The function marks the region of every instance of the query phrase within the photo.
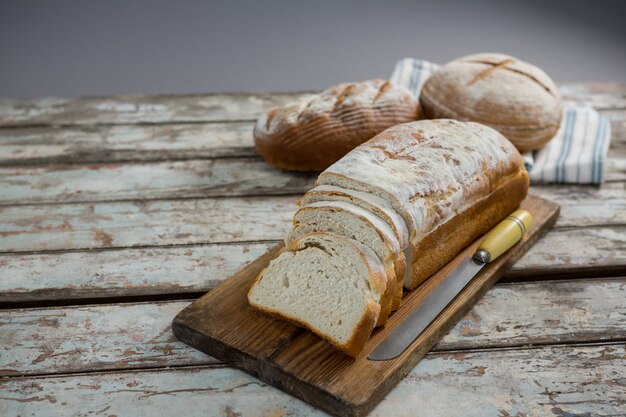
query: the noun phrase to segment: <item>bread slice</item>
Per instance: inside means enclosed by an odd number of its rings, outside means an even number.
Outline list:
[[[370,212],[386,222],[393,231],[404,253],[407,265],[410,265],[410,261],[412,257],[411,245],[409,245],[409,234],[408,229],[404,220],[393,208],[389,202],[375,195],[362,192],[329,185],[320,185],[308,191],[299,199],[298,204],[301,207],[317,202],[324,201],[341,201],[353,204],[361,208]],[[409,279],[406,275],[411,273],[410,268],[405,268],[405,275],[397,275],[397,281],[398,291],[402,291],[403,283],[405,279]],[[402,296],[394,298],[392,305],[392,310],[399,308]]]
[[[379,326],[385,324],[394,304],[402,299],[402,288],[397,285],[397,275],[403,276],[406,268],[406,260],[397,240],[391,229],[384,221],[373,214],[351,203],[335,201],[324,201],[313,203],[301,208],[294,214],[292,228],[287,239],[288,243],[306,234],[316,232],[325,232],[345,236],[355,240],[371,248],[385,265],[387,273],[387,291],[381,303],[382,310],[377,323]]]
[[[459,251],[510,213],[527,195],[529,180],[520,154],[506,138],[491,128],[477,123],[440,119],[407,123],[390,128],[355,149],[325,171],[318,178],[317,185],[330,185],[372,194],[386,200],[405,221],[409,230],[413,256],[409,265],[411,270],[404,282],[406,288],[413,289],[452,259]]]
[[[398,240],[401,247],[406,247],[409,242],[409,232],[405,221],[393,208],[393,207],[387,200],[372,194],[330,185],[319,185],[305,193],[297,202],[298,206],[302,207],[315,202],[324,201],[342,201],[350,203],[369,211],[384,220],[393,230]]]
[[[382,263],[371,249],[351,239],[333,234],[315,233],[302,236],[291,241],[285,250],[258,275],[248,294],[248,299],[251,305],[266,313],[307,328],[353,358],[362,350],[374,327],[381,309],[380,302],[386,288],[386,272]]]

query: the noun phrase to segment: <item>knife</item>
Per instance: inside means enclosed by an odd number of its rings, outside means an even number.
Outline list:
[[[532,216],[528,211],[520,209],[514,212],[493,228],[483,239],[474,255],[470,258],[465,258],[455,269],[451,271],[435,289],[426,296],[424,300],[383,340],[367,358],[371,360],[387,360],[395,358],[403,352],[451,302],[479,272],[486,265],[499,257],[521,239],[532,224]]]

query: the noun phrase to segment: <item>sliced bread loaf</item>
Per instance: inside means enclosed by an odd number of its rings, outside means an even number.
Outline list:
[[[460,250],[511,212],[526,196],[530,182],[520,154],[506,138],[493,129],[477,123],[440,119],[401,124],[388,129],[352,151],[321,174],[318,179],[317,185],[330,185],[372,194],[387,200],[404,219],[409,229],[413,255],[409,266],[411,271],[404,283],[408,289],[414,288],[452,259]]]
[[[387,273],[387,291],[381,303],[382,310],[376,325],[384,325],[393,306],[398,304],[402,297],[402,288],[398,284],[397,276],[403,276],[406,268],[406,259],[392,230],[383,220],[370,212],[350,203],[338,201],[319,201],[301,208],[294,214],[292,228],[287,239],[287,243],[293,241],[306,234],[317,232],[325,232],[345,236],[355,240],[371,248],[385,265]]]
[[[291,241],[285,250],[258,275],[248,294],[248,299],[251,305],[266,313],[307,328],[349,355],[356,356],[362,349],[376,323],[381,310],[380,302],[386,289],[386,273],[382,262],[370,248],[346,237],[329,234],[314,233],[302,236]]]

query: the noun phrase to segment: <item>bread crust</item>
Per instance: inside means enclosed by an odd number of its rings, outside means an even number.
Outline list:
[[[486,53],[467,56],[453,61],[441,67],[425,82],[420,95],[420,103],[427,118],[434,119],[446,118],[483,123],[497,130],[510,140],[521,153],[539,148],[554,137],[560,126],[562,115],[562,101],[555,84],[546,73],[534,66],[510,56],[500,54]]]
[[[263,313],[272,317],[290,322],[295,325],[307,329],[329,343],[333,346],[351,357],[356,358],[363,349],[364,345],[368,341],[375,326],[376,320],[380,311],[380,305],[371,300],[367,300],[366,312],[356,326],[348,342],[342,343],[323,333],[307,323],[296,318],[266,307],[254,303],[248,299],[251,305]]]
[[[449,262],[465,247],[479,236],[484,234],[512,212],[526,196],[529,186],[529,177],[525,170],[503,180],[499,186],[490,194],[467,209],[447,221],[425,236],[418,246],[415,254],[412,273],[412,279],[408,286],[409,290],[415,288]]]
[[[408,90],[383,80],[372,80],[364,82],[339,84],[316,95],[308,96],[286,106],[272,109],[258,119],[253,133],[256,150],[267,163],[281,169],[305,171],[322,171],[355,147],[373,137],[390,126],[419,119],[421,114],[418,102]]]

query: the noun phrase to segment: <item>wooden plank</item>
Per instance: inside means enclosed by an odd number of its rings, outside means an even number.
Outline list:
[[[192,301],[159,302],[5,310],[0,311],[0,344],[7,353],[0,356],[0,376],[63,373],[103,370],[209,364],[217,361],[175,339],[171,331],[171,323],[175,315]],[[497,348],[561,343],[604,342],[626,340],[626,317],[621,313],[626,307],[626,277],[606,280],[548,281],[532,283],[497,285],[485,295],[432,350],[437,351],[464,350],[478,348]]]
[[[609,119],[611,126],[611,141],[610,146],[613,147],[617,146],[622,145],[626,142],[626,110],[606,110],[600,112],[601,114]]]
[[[71,163],[76,164],[133,161],[149,161],[233,157],[248,157],[256,155],[252,137],[253,122],[217,122],[188,124],[99,126],[40,127],[0,128],[0,166]],[[611,119],[612,129],[612,146],[626,143],[626,110],[603,112]]]
[[[518,280],[534,279],[538,277],[574,277],[611,276],[624,274],[626,270],[626,225],[608,227],[570,228],[555,229],[551,231],[525,254],[512,268],[506,275],[505,279]]]
[[[260,159],[233,159],[199,160],[169,162],[69,165],[38,167],[0,167],[0,179],[3,185],[3,189],[0,195],[0,204],[8,205],[40,203],[113,201],[135,199],[142,200],[176,198],[254,195],[282,195],[292,193],[300,193],[312,187],[314,179],[318,176],[308,173],[293,173],[286,174],[279,170],[272,168]]]
[[[229,277],[266,252],[278,242],[243,243],[237,244],[219,244],[162,248],[144,248],[117,250],[36,254],[0,255],[0,303],[51,300],[65,300],[91,298],[140,296],[205,292],[215,287],[223,280]]]
[[[605,163],[604,172],[604,181],[609,182],[624,182],[626,179],[626,149],[623,150],[611,149],[610,148],[607,159]]]
[[[608,83],[579,83],[563,84],[559,85],[559,91],[565,100],[571,101],[588,102],[594,107],[600,110],[626,109],[626,84],[618,83]]]
[[[271,243],[249,243],[248,239],[280,240],[285,237],[297,196],[284,197],[135,202],[9,207],[0,207],[0,250],[4,252],[37,251],[53,251],[55,253],[0,255],[0,302],[161,294],[172,292],[207,291],[262,253]],[[537,244],[514,268],[508,275],[518,280],[527,277],[565,275],[587,273],[615,275],[626,266],[623,184],[606,184],[600,189],[589,187],[533,187],[532,193],[560,201],[563,209],[558,224],[565,226],[586,225],[583,229],[555,229]],[[138,249],[58,253],[96,248],[109,249],[143,245]],[[155,271],[153,263],[168,259],[167,266]],[[172,248],[146,248],[145,245],[186,245]],[[225,247],[217,242],[233,242]]]
[[[53,139],[33,137],[32,129],[8,129],[9,133],[23,131],[23,137],[37,145],[24,145],[10,139],[0,146],[1,163],[5,162],[5,167],[0,167],[0,178],[5,188],[0,195],[0,204],[63,202],[87,202],[136,199],[159,199],[168,198],[298,193],[310,188],[315,175],[274,170],[257,157],[225,160],[202,160],[120,163],[85,163],[91,160],[119,161],[152,159],[156,160],[227,155],[254,155],[249,134],[250,125],[235,124],[232,131],[222,131],[214,125],[129,126],[97,127],[95,132],[78,141],[82,136],[77,132],[88,128],[74,128],[58,143]],[[606,166],[606,180],[610,182],[626,182],[626,122],[614,121],[613,140]],[[72,165],[58,165],[41,167],[7,166],[14,163],[39,162],[79,162]],[[25,159],[15,158],[16,153]],[[232,145],[224,147],[231,139]],[[162,135],[153,140],[154,135]]]
[[[560,346],[537,349],[439,354],[430,356],[415,367],[370,415],[387,416],[404,412],[408,415],[419,416],[456,416],[461,415],[469,417],[500,416],[545,416],[624,415],[626,411],[624,396],[623,362],[626,357],[626,349],[622,343],[618,345],[581,347],[575,346]]]
[[[272,168],[259,158],[240,159],[194,160],[171,162],[95,164],[34,167],[0,167],[0,179],[3,185],[3,191],[0,195],[0,205],[89,202],[131,200],[142,200],[253,195],[282,195],[292,193],[303,193],[312,187],[317,175],[312,173],[285,172]],[[606,180],[613,182],[626,182],[626,146],[622,149],[611,150],[606,165]]]
[[[76,164],[118,162],[132,162],[234,157],[252,157],[256,155],[252,137],[253,122],[219,122],[217,123],[149,125],[96,126],[44,127],[8,128],[0,129],[0,166],[34,165],[39,164]],[[626,143],[626,111],[612,112],[612,148]]]
[[[34,374],[44,374],[116,369],[176,366],[184,364],[199,364],[218,363],[214,359],[177,341],[171,330],[171,321],[176,313],[188,305],[188,301],[182,302],[119,304],[16,310],[0,310],[0,339],[3,352],[0,356],[0,376]]]
[[[296,208],[297,195],[271,198],[253,197],[225,199],[175,200],[142,202],[140,201],[104,204],[77,204],[73,205],[0,207],[0,252],[6,252],[128,247],[207,243],[241,242],[283,239],[287,232],[292,215]]]
[[[144,248],[100,251],[87,251],[56,253],[0,255],[0,301],[17,303],[38,300],[65,300],[87,298],[118,297],[198,292],[207,292],[268,250],[277,242],[216,244],[161,248]],[[541,278],[593,276],[613,276],[623,274],[626,269],[626,227],[622,226],[607,227],[592,227],[576,229],[554,229],[536,243],[505,275],[503,279],[521,281]]]
[[[431,354],[421,361],[371,413],[371,417],[410,415],[415,416],[458,416],[477,417],[553,415],[559,416],[606,415],[625,415],[623,365],[626,349],[623,345],[559,346],[530,349]],[[43,408],[49,417],[66,416],[69,409],[76,415],[127,415],[134,410],[141,410],[141,415],[174,415],[182,410],[189,417],[204,417],[208,415],[243,416],[322,416],[326,414],[240,371],[223,367],[199,366],[191,368],[177,368],[144,371],[95,373],[33,378],[8,378],[0,380],[0,411],[7,417],[38,415]]]
[[[0,101],[0,126],[67,125],[79,125],[198,122],[238,120],[253,120],[263,112],[272,107],[286,104],[312,92],[289,92],[285,93],[225,93],[219,94],[134,96],[65,98],[45,98],[29,100],[20,100],[12,99]],[[624,84],[612,84],[570,84],[560,87],[565,99],[590,101],[597,109],[626,109],[626,99],[623,94]]]
[[[269,249],[275,242],[197,245],[165,248],[149,248],[79,252],[1,255],[0,302],[11,302],[15,303],[39,300],[67,300],[72,299],[153,295],[209,291]],[[505,279],[519,281],[560,277],[595,276],[611,276],[623,274],[626,269],[626,227],[622,226],[607,227],[592,227],[577,229],[554,229],[536,243],[505,275]]]
[[[556,222],[559,209],[555,203],[529,196],[520,206],[533,214],[534,224],[521,241],[496,260],[485,266],[433,322],[396,358],[385,361],[370,361],[366,358],[373,350],[426,296],[439,286],[448,273],[477,249],[481,239],[477,240],[415,290],[405,296],[401,306],[391,317],[385,326],[376,330],[359,355],[353,359],[332,348],[329,344],[308,331],[284,327],[285,322],[269,319],[248,304],[247,295],[251,282],[271,258],[255,262],[195,302],[176,316],[171,327],[175,335],[184,342],[221,360],[225,360],[298,397],[335,415],[366,415],[408,371],[458,322],[501,276],[505,269],[513,263],[542,235]]]
[[[615,225],[621,225],[626,224],[626,183],[619,182],[617,183],[606,183],[601,188],[590,186],[563,185],[531,186],[530,193],[559,203],[561,207],[561,213],[556,227],[581,227]]]
[[[93,126],[5,128],[0,130],[0,165],[6,166],[15,165],[52,164],[71,163],[76,164],[133,161],[146,161],[236,157],[248,157],[256,155],[252,136],[253,122],[226,122],[217,123],[149,125]]]
[[[272,107],[283,105],[308,94],[307,92],[287,92],[283,93],[224,93],[189,95],[118,96],[114,97],[46,98],[23,100],[0,100],[0,127],[44,125],[76,125],[127,124],[181,123],[254,120],[263,112]]]
[[[44,205],[0,206],[0,252],[59,250],[75,250],[97,248],[113,248],[156,245],[173,245],[283,239],[289,228],[292,215],[296,208],[297,195],[285,196],[218,198],[178,200],[137,201]],[[559,187],[555,186],[533,187],[531,193],[559,202],[563,208],[557,225],[561,227],[622,225],[626,223],[626,189],[623,183],[612,183],[599,188],[580,186]]]

